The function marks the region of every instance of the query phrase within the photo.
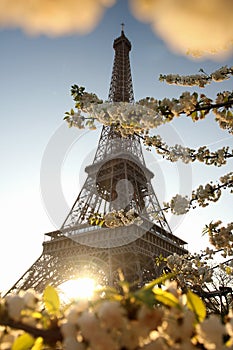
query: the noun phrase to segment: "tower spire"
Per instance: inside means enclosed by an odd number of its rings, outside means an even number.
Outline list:
[[[121,36],[114,40],[113,47],[115,51],[115,54],[112,74],[109,93],[109,101],[114,102],[133,102],[134,98],[131,73],[130,64],[129,53],[131,49],[131,43],[125,35],[124,32],[124,22],[122,25]]]

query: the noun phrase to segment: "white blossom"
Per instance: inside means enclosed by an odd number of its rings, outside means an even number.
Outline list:
[[[8,313],[10,317],[16,321],[20,320],[21,316],[21,312],[23,309],[25,305],[23,298],[17,295],[9,295],[6,300],[7,304]]]
[[[220,318],[216,315],[209,315],[211,316],[207,319],[206,319],[201,323],[196,326],[197,334],[197,338],[201,344],[202,343],[205,347],[205,348],[211,350],[216,349],[224,349],[222,342],[223,337],[225,333],[225,329],[224,325],[222,325]]]
[[[109,329],[123,329],[127,324],[126,319],[126,315],[125,311],[118,302],[114,301],[104,301],[100,306],[98,309],[98,316],[101,321],[104,322],[106,328]]]
[[[189,209],[190,201],[187,197],[182,197],[182,196],[178,194],[172,198],[170,204],[171,211],[175,214],[180,215],[187,213]]]

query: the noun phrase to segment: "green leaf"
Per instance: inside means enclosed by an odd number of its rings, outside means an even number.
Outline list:
[[[21,335],[14,341],[14,342],[12,346],[12,350],[26,350],[31,349],[35,341],[35,340],[30,334],[26,333],[25,333]]]
[[[83,104],[79,101],[75,104],[75,108],[80,109],[81,109],[82,105]]]
[[[138,300],[141,301],[151,307],[155,304],[156,298],[155,300],[155,295],[153,291],[153,290],[156,285],[160,285],[164,283],[163,282],[173,277],[175,275],[171,273],[168,274],[166,274],[156,279],[149,283],[145,286],[139,290],[134,293],[134,297]]]
[[[191,113],[191,117],[193,121],[197,121],[198,119],[198,115],[197,111],[195,111]]]
[[[101,220],[99,224],[100,227],[102,227],[105,222],[104,220]]]
[[[190,291],[188,291],[186,295],[187,297],[187,306],[190,310],[194,312],[198,321],[200,322],[204,320],[206,316],[206,309],[205,305],[199,296],[194,293]]]
[[[36,311],[32,313],[31,316],[36,319],[41,319],[42,318],[42,314],[39,312]]]
[[[231,347],[233,344],[233,339],[231,338],[229,338],[225,344],[226,347]]]
[[[162,263],[166,262],[168,260],[166,258],[162,256],[162,254],[159,255],[159,256],[155,258],[155,264],[158,266]],[[157,214],[156,219],[160,219],[160,218]]]
[[[153,292],[155,296],[155,299],[163,304],[167,306],[174,307],[180,307],[179,300],[171,293],[167,291],[163,290],[159,288],[155,289],[154,288]]]
[[[144,287],[142,288],[145,289],[153,289],[156,285],[160,285],[167,280],[172,278],[173,276],[174,278],[174,274],[173,273],[169,273],[164,275],[163,275],[149,283]]]
[[[89,221],[90,225],[94,225],[96,221],[96,218],[92,217],[93,218],[89,218]]]
[[[97,302],[98,304],[99,300],[103,297],[104,294],[104,298],[108,300],[113,300],[120,301],[124,299],[123,295],[119,294],[119,291],[113,287],[107,286],[103,286],[105,287],[99,288],[95,291],[95,295],[102,296],[100,297],[94,301],[94,303]]]
[[[43,303],[44,301],[46,311],[50,314],[57,314],[59,311],[60,305],[60,301],[59,296],[56,290],[52,286],[48,285],[45,289],[43,295]]]
[[[35,342],[31,350],[39,350],[43,349],[43,339],[42,337],[38,337]]]
[[[133,295],[135,299],[150,307],[152,307],[154,306],[156,302],[155,298],[152,287],[151,289],[142,289],[138,291]]]
[[[201,110],[199,111],[200,117],[200,119],[204,119],[207,114],[208,114],[208,110]]]

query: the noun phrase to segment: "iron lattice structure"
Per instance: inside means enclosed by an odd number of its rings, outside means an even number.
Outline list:
[[[94,278],[99,283],[107,285],[115,285],[118,280],[118,273],[119,267],[128,281],[140,286],[158,276],[160,272],[155,263],[155,258],[161,255],[165,257],[173,253],[182,254],[187,253],[185,246],[186,242],[172,234],[154,191],[151,182],[153,173],[146,167],[139,138],[136,134],[124,137],[111,126],[103,126],[96,153],[92,164],[86,167],[87,178],[74,204],[64,222],[60,230],[45,234],[46,239],[43,244],[43,252],[38,259],[15,284],[8,292],[13,292],[23,289],[33,288],[39,291],[43,290],[48,283],[56,287],[67,280],[87,275]],[[133,103],[133,91],[129,55],[131,44],[122,30],[121,36],[114,41],[115,56],[109,95],[110,103],[126,102]],[[142,219],[140,226],[134,223],[129,226],[122,226],[113,228],[94,226],[90,225],[90,214],[97,213],[102,216],[119,208],[125,211],[132,210]]]
[[[109,94],[109,101],[116,102],[133,102],[134,98],[132,80],[131,74],[129,53],[131,49],[131,43],[126,37],[122,28],[121,36],[114,40],[113,47],[115,51],[115,55]]]

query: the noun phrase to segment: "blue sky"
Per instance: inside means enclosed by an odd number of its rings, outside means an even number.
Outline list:
[[[82,85],[103,99],[107,99],[112,70],[114,54],[112,46],[114,39],[120,35],[121,23],[125,22],[125,33],[132,44],[131,63],[135,100],[151,95],[159,99],[166,97],[178,97],[182,91],[195,89],[169,86],[158,81],[159,73],[195,74],[202,68],[209,73],[224,65],[233,65],[233,58],[220,62],[208,60],[198,61],[171,52],[163,41],[152,32],[150,26],[139,21],[132,16],[127,6],[127,1],[118,1],[115,6],[107,10],[101,22],[92,32],[86,35],[75,35],[53,38],[42,36],[33,37],[25,34],[19,29],[1,29],[0,34],[1,51],[0,62],[0,78],[1,158],[1,246],[0,265],[2,269],[0,276],[0,291],[9,288],[41,254],[44,233],[57,229],[65,218],[68,207],[72,205],[85,178],[84,167],[91,162],[97,145],[100,130],[88,132],[79,140],[77,130],[69,130],[63,121],[64,112],[70,109],[73,105],[69,90],[72,84]],[[185,194],[198,185],[218,178],[231,170],[231,164],[222,168],[207,168],[200,164],[188,166],[181,164],[168,163],[151,151],[146,157],[148,167],[156,174],[153,184],[160,201],[168,200],[179,191]],[[170,125],[159,129],[159,133],[172,145],[179,142],[190,147],[201,145],[209,145],[214,150],[226,144],[232,145],[232,137],[218,128],[217,124],[213,122],[213,116],[209,116],[205,121],[195,124],[183,116]],[[196,209],[184,217],[174,218],[168,215],[168,219],[175,233],[187,241],[190,249],[201,249],[205,240],[201,241],[201,230],[206,222],[220,218],[227,223],[232,219],[232,202],[229,195],[224,194],[222,200],[202,210]],[[54,152],[54,159],[60,158],[65,146],[66,150],[59,176],[66,204],[59,209],[60,220],[53,217],[43,199],[45,188],[50,188],[51,176],[45,185],[40,183],[41,167],[46,152]],[[214,97],[218,90],[232,90],[232,80],[218,84],[214,83],[205,89],[206,94]],[[48,146],[51,140],[55,140],[55,146]],[[55,194],[53,205],[57,206]],[[67,146],[63,145],[63,140],[67,140]]]

